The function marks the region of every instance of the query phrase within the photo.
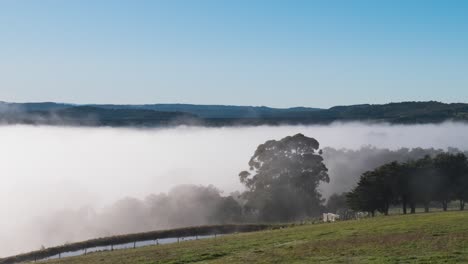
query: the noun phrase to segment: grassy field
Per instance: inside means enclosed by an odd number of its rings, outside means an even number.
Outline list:
[[[82,263],[102,264],[137,263],[141,264],[160,263],[468,263],[468,211],[466,212],[442,212],[399,216],[376,217],[372,219],[356,220],[330,223],[303,225],[277,230],[255,232],[222,236],[217,238],[182,242],[178,244],[170,244],[109,252],[93,253],[85,256],[66,258],[45,263],[55,263],[73,264]]]

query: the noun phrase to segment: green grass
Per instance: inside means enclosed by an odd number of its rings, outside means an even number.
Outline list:
[[[140,264],[161,263],[468,263],[468,212],[437,212],[433,213],[410,215],[399,215],[360,220],[356,220],[331,223],[303,225],[277,230],[263,231],[222,236],[217,238],[183,242],[178,244],[170,244],[109,252],[93,253],[86,256],[74,257],[51,261],[45,263],[56,263],[73,264],[80,263],[103,264],[136,263]]]

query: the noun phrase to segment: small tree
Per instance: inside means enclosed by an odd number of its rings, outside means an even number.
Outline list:
[[[388,216],[390,205],[392,204],[396,204],[402,200],[404,200],[404,211],[406,214],[406,188],[402,188],[404,183],[404,179],[402,167],[398,162],[392,162],[381,166],[372,171],[365,172],[361,177],[357,187],[348,196],[348,204],[355,210],[366,211],[370,211],[373,215],[376,210]]]
[[[423,158],[416,161],[410,163],[411,171],[410,187],[414,197],[415,202],[423,204],[425,212],[429,212],[429,206],[430,202],[435,200],[436,195],[438,191],[437,188],[440,183],[440,179],[434,166],[433,159],[428,155]],[[413,207],[412,210],[413,213]]]
[[[445,211],[447,208],[447,203],[452,199],[459,200],[460,206],[460,210],[464,210],[465,202],[468,198],[468,161],[466,156],[462,153],[450,154],[452,153],[443,153],[438,155],[434,159],[434,166],[437,170],[440,180],[438,187],[438,198],[442,201]]]
[[[360,179],[357,186],[353,190],[347,194],[347,204],[352,210],[369,212],[373,216],[375,215],[375,211],[379,210],[379,205],[382,202],[378,200],[379,195],[376,186],[375,182],[375,178],[372,173],[373,172],[368,171],[361,175]]]

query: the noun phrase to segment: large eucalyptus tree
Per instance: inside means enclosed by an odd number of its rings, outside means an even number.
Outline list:
[[[239,174],[240,180],[248,189],[244,195],[247,201],[246,206],[247,211],[258,216],[261,221],[291,221],[319,214],[322,207],[322,198],[317,188],[320,182],[329,182],[328,170],[324,164],[318,141],[300,134],[278,140],[271,140],[259,145],[249,162],[250,169]]]

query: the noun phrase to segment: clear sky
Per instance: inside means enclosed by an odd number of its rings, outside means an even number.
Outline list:
[[[0,0],[0,101],[54,101],[78,103],[182,103],[209,104],[264,105],[279,107],[299,106],[326,107],[335,105],[416,100],[435,100],[447,102],[468,102],[468,1],[391,0],[385,1],[325,1],[185,0],[150,1],[138,0],[119,1],[93,0],[86,1],[70,0]]]

